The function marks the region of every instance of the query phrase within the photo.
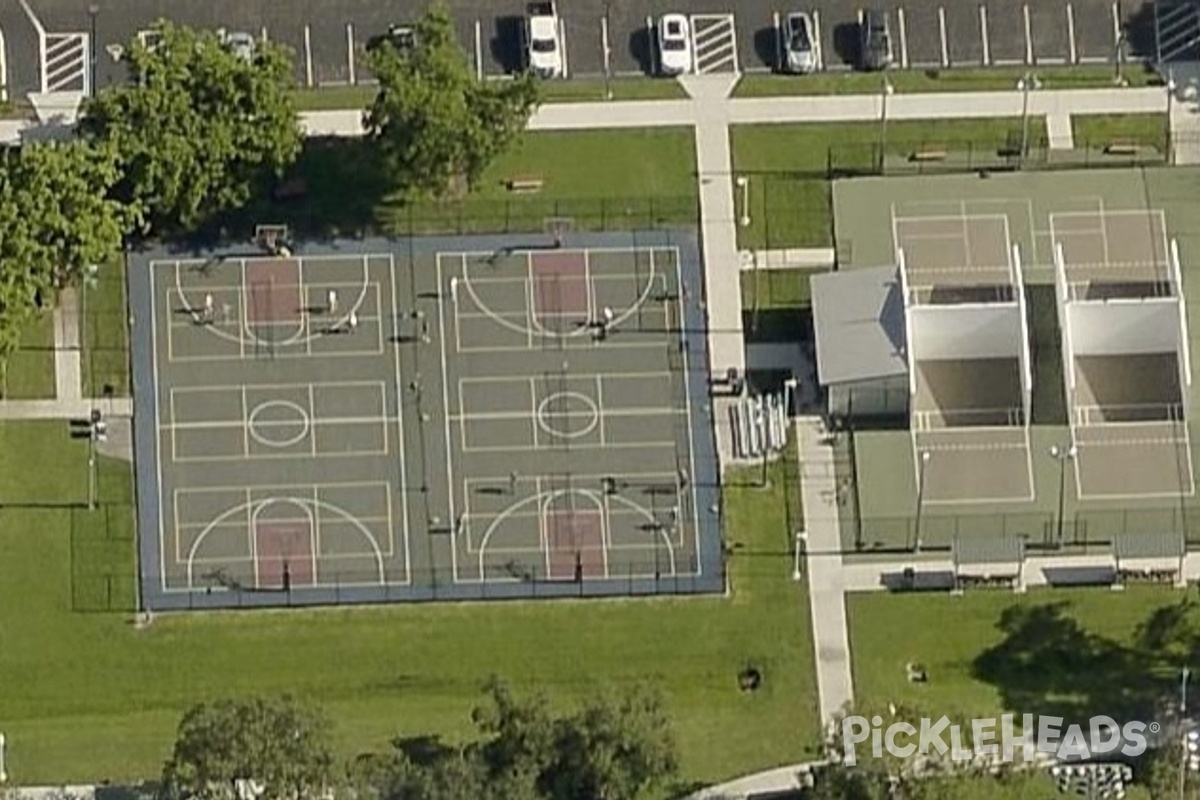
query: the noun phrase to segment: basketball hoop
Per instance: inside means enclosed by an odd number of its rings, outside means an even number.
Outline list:
[[[551,236],[555,247],[560,248],[564,246],[565,239],[567,235],[574,232],[576,228],[574,217],[546,217],[543,222],[543,228],[546,233]]]
[[[273,256],[290,257],[291,251],[289,232],[288,226],[279,224],[256,225],[254,242],[258,246]]]

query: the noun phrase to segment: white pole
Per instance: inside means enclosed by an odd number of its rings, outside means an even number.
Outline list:
[[[775,39],[776,49],[775,53],[776,59],[776,70],[783,71],[785,67],[783,53],[784,49],[783,36],[783,32],[781,26],[780,16],[778,11],[772,11],[772,23],[775,34]]]
[[[356,76],[356,71],[354,53],[354,35],[352,23],[346,23],[346,33],[349,83],[352,85],[357,85]]]
[[[794,558],[793,577],[793,581],[801,581],[802,573],[801,565],[802,561],[802,551],[806,542],[806,538],[803,532],[796,532],[794,547],[795,553]]]
[[[609,34],[608,19],[607,15],[601,18],[601,35],[603,62],[603,67],[606,78],[611,79],[612,74],[611,65],[611,50]],[[611,99],[610,95],[607,99]]]
[[[814,47],[816,54],[817,66],[818,70],[824,70],[825,66],[823,56],[823,48],[821,42],[821,26],[819,10],[814,9],[812,14],[814,32],[813,30]]]
[[[736,183],[741,190],[741,198],[742,212],[739,219],[739,223],[741,227],[748,227],[750,223],[750,216],[748,203],[749,185],[749,178],[745,176],[737,176]]]
[[[311,41],[311,28],[307,23],[303,29],[303,37],[305,64],[305,70],[306,86],[310,88],[314,87],[314,76],[313,61]]]

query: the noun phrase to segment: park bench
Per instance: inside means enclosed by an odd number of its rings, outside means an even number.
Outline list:
[[[1110,155],[1130,156],[1138,154],[1139,146],[1132,142],[1121,140],[1108,143],[1103,150],[1103,154]]]
[[[542,178],[535,176],[519,176],[507,179],[507,187],[508,191],[516,193],[530,193],[539,191],[543,188],[544,182]]]
[[[910,152],[908,160],[915,163],[922,163],[940,161],[944,161],[947,157],[947,152],[943,149],[938,149],[926,149]]]

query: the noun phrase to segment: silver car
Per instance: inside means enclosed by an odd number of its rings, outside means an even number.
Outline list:
[[[817,67],[816,47],[811,16],[803,12],[792,12],[786,17],[780,32],[783,56],[781,67],[786,73],[805,74],[815,71]]]

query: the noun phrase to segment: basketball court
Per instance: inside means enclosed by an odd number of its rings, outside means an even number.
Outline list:
[[[155,608],[718,591],[723,587],[711,422],[703,415],[707,382],[703,317],[687,286],[699,286],[699,259],[694,242],[662,233],[547,242],[495,237],[410,241],[402,253],[391,243],[346,243],[325,251],[224,253],[194,258],[156,257],[131,265],[140,533],[145,604]]]

